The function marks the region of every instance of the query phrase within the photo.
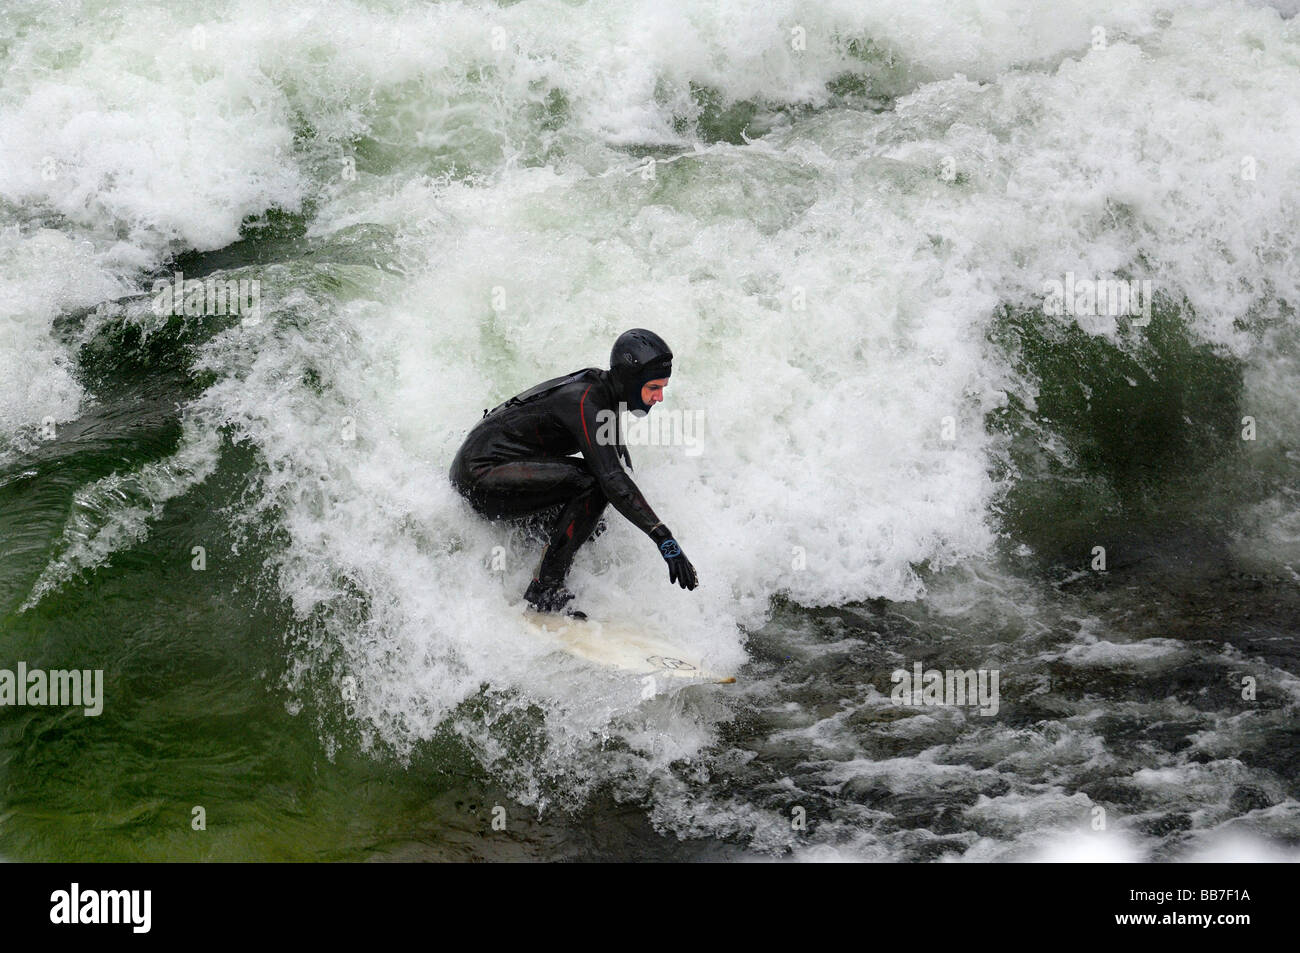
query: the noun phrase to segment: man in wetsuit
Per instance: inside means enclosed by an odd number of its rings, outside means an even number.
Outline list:
[[[591,536],[609,503],[653,540],[668,565],[670,580],[691,591],[697,586],[697,574],[668,529],[659,520],[621,464],[619,455],[631,465],[618,422],[622,408],[642,416],[661,400],[672,369],[672,352],[658,334],[637,328],[621,335],[612,348],[609,371],[590,368],[544,382],[487,412],[461,446],[450,470],[450,481],[481,515],[493,520],[524,518],[558,506],[561,510],[550,531],[548,544],[524,599],[536,610],[586,617],[566,606],[575,597],[563,585],[578,548]]]

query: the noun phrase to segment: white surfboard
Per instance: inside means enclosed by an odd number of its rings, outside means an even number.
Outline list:
[[[735,677],[721,675],[707,669],[697,655],[690,650],[658,638],[633,625],[607,621],[579,620],[561,615],[538,613],[530,610],[524,613],[527,627],[534,636],[554,643],[557,649],[587,661],[633,673],[662,676],[723,684],[735,683]]]

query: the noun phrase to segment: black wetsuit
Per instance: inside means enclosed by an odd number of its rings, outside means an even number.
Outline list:
[[[542,383],[493,409],[473,428],[456,456],[450,472],[451,481],[481,515],[493,520],[527,517],[557,506],[563,507],[549,534],[549,541],[535,578],[544,588],[561,587],[577,551],[594,530],[608,503],[660,545],[672,538],[620,463],[620,456],[631,464],[620,431],[616,387],[609,371],[591,368]]]

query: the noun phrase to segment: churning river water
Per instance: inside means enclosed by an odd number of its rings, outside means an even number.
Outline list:
[[[102,709],[8,703],[0,709],[0,855],[10,859],[1237,859],[1293,856],[1300,847],[1300,414],[1300,149],[1300,32],[1293,3],[983,0],[361,2],[7,0],[0,9],[0,669],[102,671]],[[678,355],[662,418],[701,424],[695,438],[632,447],[637,482],[698,567],[701,589],[673,588],[654,548],[619,516],[578,557],[570,582],[591,615],[642,619],[740,679],[643,698],[642,682],[546,652],[519,633],[520,596],[539,552],[526,533],[478,520],[446,483],[451,456],[482,410],[544,379],[604,362],[616,334],[635,325],[659,331]],[[896,674],[996,671],[997,705],[900,704]],[[224,302],[161,303],[184,280],[233,291]],[[1113,314],[1115,297],[1072,292],[1119,280],[1144,307]]]

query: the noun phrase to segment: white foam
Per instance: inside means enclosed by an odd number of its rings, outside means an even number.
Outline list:
[[[289,541],[276,566],[276,585],[301,619],[293,691],[308,691],[314,676],[356,679],[355,719],[380,742],[407,753],[489,683],[537,701],[550,747],[520,795],[542,799],[540,777],[578,763],[600,772],[593,739],[612,731],[637,740],[624,770],[652,775],[709,742],[719,710],[691,697],[642,706],[637,687],[535,658],[511,634],[534,551],[492,573],[488,557],[510,534],[478,521],[445,482],[451,455],[482,409],[553,374],[604,362],[613,336],[631,325],[655,327],[679,355],[667,407],[705,411],[709,434],[698,457],[671,446],[636,449],[636,478],[701,572],[697,593],[672,589],[654,548],[612,513],[610,532],[580,553],[571,582],[593,614],[634,614],[698,645],[715,666],[744,660],[737,626],[762,622],[774,594],[812,605],[923,595],[921,567],[946,568],[993,549],[991,462],[1003,449],[983,421],[1011,392],[1033,402],[986,337],[999,305],[1037,306],[1051,277],[1133,271],[1196,308],[1195,333],[1242,356],[1267,415],[1289,413],[1288,391],[1268,378],[1271,355],[1242,327],[1300,296],[1294,226],[1300,201],[1294,22],[1242,4],[1081,3],[918,2],[675,6],[654,0],[577,7],[551,2],[503,7],[242,2],[224,6],[87,11],[83,21],[24,7],[39,27],[13,39],[0,106],[0,198],[21,211],[26,230],[4,239],[5,290],[16,320],[0,331],[0,359],[22,370],[0,382],[4,429],[75,414],[81,394],[49,325],[59,311],[117,295],[175,250],[223,247],[249,214],[321,200],[311,235],[326,244],[360,221],[387,226],[392,247],[333,249],[340,265],[299,262],[262,270],[265,322],[218,335],[199,361],[219,379],[187,413],[193,425],[247,439],[264,463],[257,506],[278,516]],[[772,109],[829,105],[827,81],[859,71],[892,110],[826,109],[810,117],[772,115],[773,134],[745,147],[692,140],[692,83]],[[1070,660],[1156,662],[1174,657],[1169,647],[1096,644]],[[627,144],[693,147],[645,178]],[[460,726],[488,763],[510,761],[489,731]],[[355,137],[369,135],[356,178],[342,174]],[[807,49],[792,48],[792,28],[805,28]]]
[[[1157,662],[1165,666],[1176,664],[1191,655],[1185,643],[1177,640],[1156,638],[1128,643],[1120,643],[1101,640],[1073,646],[1059,655],[1060,659],[1075,665],[1093,667],[1113,667],[1119,665],[1135,665]]]
[[[0,230],[0,368],[0,442],[16,442],[20,429],[61,423],[75,417],[81,405],[82,389],[73,372],[73,360],[65,345],[51,334],[52,320],[63,310],[87,307],[120,293],[124,286],[101,268],[94,247],[53,229],[44,228],[22,232],[15,226]]]
[[[1140,847],[1131,836],[1118,832],[1072,831],[1051,836],[1025,859],[1042,863],[1142,863],[1146,858]]]
[[[646,83],[655,75],[734,83],[728,93],[786,99],[845,62],[784,60],[784,37],[755,41],[770,25],[767,12],[696,41],[672,11],[638,13],[651,27],[632,46],[583,55],[620,21],[567,32],[560,9],[554,29],[529,21],[527,56],[503,58],[490,88],[519,95],[522,80],[543,78],[568,96],[580,161],[537,168],[506,164],[484,179],[412,177],[400,150],[397,173],[332,186],[312,233],[374,220],[394,230],[409,273],[349,306],[316,301],[317,332],[259,342],[245,373],[231,352],[216,350],[209,364],[232,377],[206,398],[223,420],[236,420],[272,463],[267,492],[283,509],[292,540],[280,583],[304,614],[336,595],[345,577],[372,598],[369,628],[345,638],[347,663],[364,687],[360,711],[401,744],[426,734],[486,679],[560,699],[556,725],[585,723],[582,702],[532,678],[509,629],[532,556],[497,575],[483,569],[504,533],[479,523],[445,485],[443,472],[461,436],[484,408],[554,373],[603,363],[611,338],[633,324],[655,327],[679,353],[668,406],[707,412],[708,438],[699,457],[662,447],[637,448],[637,479],[701,571],[702,588],[691,595],[669,588],[654,550],[614,515],[612,531],[580,555],[571,582],[594,614],[635,611],[700,643],[714,659],[738,659],[734,624],[760,621],[774,592],[814,605],[875,596],[910,599],[923,591],[915,565],[943,566],[989,550],[990,442],[981,422],[1009,379],[983,336],[999,302],[1040,300],[1043,280],[1068,269],[1099,274],[1130,266],[1134,249],[1144,249],[1159,283],[1195,294],[1204,334],[1247,351],[1231,319],[1290,279],[1242,245],[1234,272],[1205,279],[1205,262],[1236,237],[1215,230],[1231,209],[1283,228],[1277,203],[1231,175],[1230,161],[1251,148],[1287,182],[1291,160],[1268,130],[1295,120],[1281,90],[1239,122],[1249,97],[1229,80],[1265,72],[1264,90],[1286,77],[1285,48],[1269,12],[1243,14],[1264,45],[1257,54],[1245,39],[1207,60],[1196,51],[1223,43],[1225,12],[1186,10],[1157,36],[1149,10],[1121,23],[1106,50],[1089,49],[1094,9],[1080,14],[1081,35],[1045,46],[1032,38],[1057,23],[1044,15],[1026,35],[1012,18],[988,35],[970,28],[966,12],[922,33],[916,18],[829,11],[843,34],[874,29],[916,59],[915,92],[891,113],[830,112],[748,148],[717,144],[656,167],[653,184],[609,144],[674,141],[671,105],[647,111]],[[340,51],[341,62],[390,85],[409,78],[414,61],[375,42]],[[527,150],[505,117],[460,84],[466,122]],[[282,390],[307,362],[332,368],[324,398]],[[409,25],[415,42],[437,26],[468,37],[467,12],[457,8]],[[1156,645],[1084,649],[1075,661],[1165,656],[1173,649]],[[429,68],[445,79],[479,53],[435,42]],[[1179,121],[1216,143],[1219,166],[1169,131]],[[1209,99],[1187,97],[1187,82],[1209,69],[1224,79]],[[362,451],[337,446],[343,416],[357,420]],[[1011,65],[1069,54],[1058,70],[1002,72]],[[411,120],[444,130],[455,107],[445,103]],[[512,37],[530,10],[522,4],[498,15]],[[948,154],[966,179],[950,186],[936,172]],[[960,65],[989,84],[959,78],[923,83]],[[1106,213],[1108,196],[1134,208],[1132,220]],[[314,103],[331,79],[308,68]],[[807,294],[807,310],[792,308],[797,289]],[[940,439],[948,415],[957,439]]]
[[[112,554],[146,539],[152,522],[161,515],[165,503],[206,479],[214,470],[217,462],[219,439],[215,433],[187,425],[183,431],[180,447],[172,455],[130,471],[117,472],[79,488],[73,496],[72,510],[51,559],[34,584],[20,611],[24,611],[35,605],[47,594],[77,574],[104,564]]]

